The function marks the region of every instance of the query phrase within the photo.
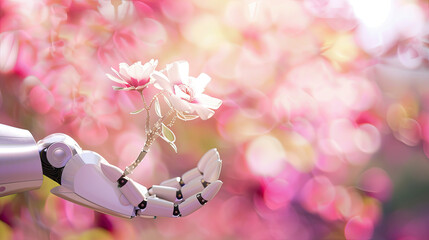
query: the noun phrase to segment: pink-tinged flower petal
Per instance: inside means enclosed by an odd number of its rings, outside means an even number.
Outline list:
[[[197,102],[205,106],[206,107],[213,109],[217,109],[221,106],[222,102],[221,100],[207,95],[205,94],[200,94],[197,98]]]
[[[129,66],[126,70],[128,74],[131,78],[138,79],[144,78],[143,73],[144,69],[143,66],[140,61],[139,61]]]
[[[188,84],[189,68],[189,63],[186,61],[177,61],[167,65],[167,73],[171,83],[175,85],[178,84],[185,83],[183,84]]]
[[[128,79],[129,78],[131,77],[128,75],[128,71],[127,71],[130,66],[126,63],[120,63],[119,66],[119,73],[123,76]]]
[[[192,110],[189,103],[187,101],[183,100],[177,96],[175,95],[171,95],[169,98],[170,102],[175,109],[179,111],[186,112],[191,112]]]
[[[173,91],[172,85],[171,84],[169,80],[163,73],[156,71],[151,75],[155,82],[155,87],[159,89],[163,89],[167,91],[172,93]]]
[[[150,83],[150,78],[148,77],[144,79],[139,79],[137,85],[136,89],[137,88],[143,88],[147,87]]]
[[[134,71],[134,78],[138,79],[139,81],[143,80],[148,81],[149,78],[151,73],[152,73],[156,66],[157,62],[156,62],[152,59],[151,61],[146,63],[143,65],[142,66],[141,62],[134,63],[130,68],[131,69]]]
[[[150,77],[156,67],[158,61],[153,59],[143,65],[140,61],[135,63],[130,66],[125,63],[119,63],[119,73],[114,69],[112,67],[112,71],[120,78],[117,78],[109,74],[107,76],[110,80],[126,85],[124,86],[131,89],[129,89],[114,87],[115,90],[140,90],[146,88],[148,85],[153,83],[155,81]]]
[[[106,74],[107,77],[111,80],[118,83],[123,84],[127,84],[126,82],[113,76],[109,74]]]
[[[206,120],[210,118],[214,115],[214,111],[203,106],[198,104],[189,104],[191,105],[191,109],[192,107],[200,117],[202,120]]]
[[[144,67],[144,68],[143,72],[144,76],[150,76],[154,71],[158,64],[158,60],[151,59],[149,62],[145,63],[143,67]]]
[[[210,82],[211,78],[207,75],[203,73],[196,78],[189,76],[189,64],[185,61],[177,61],[167,65],[166,69],[159,72],[155,72],[151,75],[154,80],[155,78],[155,87],[159,89],[166,89],[170,94],[169,99],[173,107],[180,112],[190,114],[197,114],[201,119],[205,120],[213,116],[214,112],[212,109],[218,109],[222,103],[222,101],[204,94],[202,94],[206,85]]]
[[[111,69],[117,76],[123,80],[121,76],[118,72],[119,71],[116,71],[112,66]]]
[[[196,78],[190,77],[189,81],[189,85],[191,86],[194,91],[194,94],[197,95],[202,93],[207,85],[211,80],[210,76],[204,73],[202,73]]]
[[[189,101],[191,100],[191,96],[185,93],[181,90],[179,86],[175,85],[174,88],[174,92],[177,97],[178,95],[178,97],[183,99]]]

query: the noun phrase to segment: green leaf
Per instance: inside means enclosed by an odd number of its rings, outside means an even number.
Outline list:
[[[132,90],[135,88],[131,87],[125,88],[127,87],[112,86],[113,89],[119,91],[121,90],[126,91]]]
[[[154,101],[155,105],[155,111],[158,116],[158,117],[162,118],[161,110],[160,105],[158,98],[159,97],[155,97],[155,103]]]
[[[177,112],[177,114],[178,118],[184,121],[188,121],[196,119],[200,116],[196,115],[187,115],[181,112]]]
[[[171,130],[172,129],[170,129],[162,123],[162,138],[166,141],[170,143],[173,143],[176,139],[175,135],[174,134]]]
[[[142,109],[129,113],[132,114],[137,114],[147,109],[143,108]]]
[[[172,142],[170,142],[170,146],[173,148],[176,153],[177,153],[177,149],[176,145]]]

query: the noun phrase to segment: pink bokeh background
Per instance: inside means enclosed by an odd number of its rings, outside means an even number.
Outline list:
[[[48,192],[56,183],[46,178],[40,190],[0,198],[0,239],[304,239],[383,239],[414,240],[429,239],[429,3],[425,0],[204,0],[127,0],[2,0],[0,7],[0,123],[30,130],[37,140],[56,132],[69,133],[83,148],[98,152],[111,163],[123,169],[135,159],[144,143],[144,115],[128,114],[141,108],[138,93],[112,91],[112,82],[104,75],[121,62],[131,63],[158,58],[161,69],[165,64],[181,59],[189,61],[192,77],[204,72],[213,77],[206,90],[210,95],[224,100],[221,107],[208,121],[177,122],[173,128],[177,138],[178,154],[163,142],[157,141],[143,162],[131,176],[146,187],[178,175],[193,167],[207,150],[217,146],[223,161],[221,178],[224,184],[217,196],[202,209],[185,218],[123,219],[101,214],[58,198]]]

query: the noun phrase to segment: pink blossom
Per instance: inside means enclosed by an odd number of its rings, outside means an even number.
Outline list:
[[[190,114],[197,114],[201,119],[206,120],[213,116],[214,112],[212,109],[218,109],[222,103],[222,101],[216,98],[203,94],[204,89],[211,79],[207,74],[202,73],[197,78],[189,76],[189,63],[186,61],[177,61],[170,64],[168,64],[166,68],[160,72],[153,72],[153,78],[155,79],[156,87],[165,90],[170,94],[168,98],[173,107],[180,112]]]
[[[18,39],[15,33],[13,32],[4,32],[0,34],[0,73],[6,73],[11,71],[15,67],[18,55],[19,49],[19,44]]]
[[[126,63],[119,63],[119,72],[112,68],[112,69],[118,77],[113,76],[109,74],[106,74],[109,79],[120,84],[124,85],[124,87],[118,87],[114,86],[114,90],[142,90],[148,86],[148,85],[154,83],[151,79],[151,75],[154,71],[157,65],[158,61],[153,59],[143,65],[139,61],[135,63],[130,66]]]

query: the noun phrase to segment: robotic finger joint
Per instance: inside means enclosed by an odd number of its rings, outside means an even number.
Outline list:
[[[202,193],[198,193],[196,196],[196,197],[201,205],[203,205],[207,203],[208,201],[203,198],[201,194]]]

